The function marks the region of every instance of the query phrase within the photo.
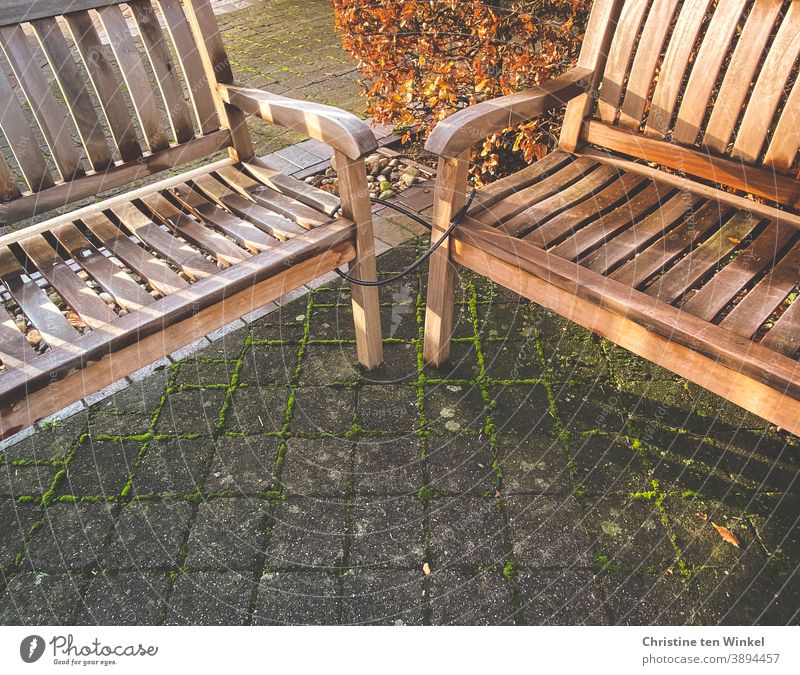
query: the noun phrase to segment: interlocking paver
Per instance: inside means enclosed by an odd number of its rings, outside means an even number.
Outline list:
[[[169,608],[165,621],[166,625],[241,625],[249,622],[248,607],[253,583],[251,575],[232,571],[219,572],[215,571],[185,572],[178,576],[169,599]]]
[[[435,625],[510,625],[514,623],[516,611],[514,605],[510,586],[505,578],[497,571],[482,572],[474,575],[451,570],[438,570],[431,575],[431,599],[432,611],[431,622]]]
[[[328,625],[337,623],[339,599],[339,582],[335,575],[322,571],[312,572],[268,572],[261,577],[253,619],[254,625]]]
[[[170,580],[168,574],[141,572],[137,571],[117,574],[100,574],[93,579],[81,600],[79,613],[75,620],[77,625],[152,625],[160,623],[167,599]]]

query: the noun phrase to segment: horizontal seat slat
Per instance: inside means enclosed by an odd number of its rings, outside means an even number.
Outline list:
[[[60,244],[78,265],[88,272],[106,292],[113,296],[117,304],[129,311],[138,309],[152,303],[154,299],[131,277],[98,250],[77,228],[74,224],[67,224],[55,229],[53,234]]]
[[[798,281],[798,269],[800,269],[800,243],[796,243],[778,263],[727,315],[719,324],[723,327],[749,339],[780,305],[796,285]]]
[[[262,206],[288,218],[306,229],[316,227],[330,221],[329,217],[274,190],[269,189],[252,178],[232,167],[218,169],[217,173],[231,188]]]
[[[78,337],[78,333],[40,287],[32,280],[24,281],[21,277],[25,272],[22,267],[9,249],[4,247],[0,251],[0,276],[14,299],[24,314],[39,332],[47,345],[53,348],[69,343]]]
[[[563,211],[539,227],[526,234],[524,238],[542,247],[550,247],[559,239],[578,230],[587,223],[597,219],[602,211],[613,207],[647,182],[644,178],[628,173],[621,176],[606,187],[599,190],[588,199]]]
[[[714,276],[686,302],[682,305],[683,309],[690,312],[703,319],[710,321],[754,278],[765,269],[773,266],[785,247],[797,235],[797,231],[790,227],[771,222],[766,229],[730,263]]]
[[[124,204],[111,209],[114,214],[124,226],[146,245],[178,267],[191,278],[196,279],[214,275],[218,271],[215,265],[186,243],[176,238],[163,229],[142,211],[133,204]]]
[[[250,223],[237,217],[222,209],[206,199],[188,185],[179,185],[169,191],[185,208],[193,211],[206,222],[223,232],[250,250],[256,253],[278,245],[278,241]]]
[[[173,229],[181,236],[191,241],[200,248],[213,254],[220,266],[225,267],[242,261],[249,257],[246,252],[228,240],[221,234],[194,220],[171,203],[158,192],[148,197],[143,198],[142,201],[164,224]]]
[[[123,232],[102,213],[91,216],[84,216],[81,221],[103,244],[110,251],[140,276],[146,280],[151,287],[163,295],[167,295],[180,290],[188,286],[188,282],[176,274],[165,262],[131,241],[127,234]]]
[[[61,258],[47,241],[39,234],[21,241],[19,245],[42,275],[90,328],[96,328],[111,322],[116,316],[110,307],[93,292]]]

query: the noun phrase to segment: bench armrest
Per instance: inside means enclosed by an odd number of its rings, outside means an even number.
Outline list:
[[[454,158],[477,142],[495,133],[512,126],[529,121],[544,112],[552,109],[585,92],[590,85],[592,70],[584,68],[576,68],[540,86],[473,105],[458,111],[436,125],[424,147],[429,151],[443,157]]]
[[[340,109],[325,105],[307,101],[293,99],[234,83],[218,83],[220,93],[224,101],[247,113],[258,117],[266,121],[298,132],[323,142],[351,159],[356,160],[375,151],[378,146],[374,134],[367,124],[356,116]]]

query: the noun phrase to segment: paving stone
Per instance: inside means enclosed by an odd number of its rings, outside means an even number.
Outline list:
[[[358,381],[361,377],[361,370],[357,360],[354,345],[346,343],[340,344],[312,344],[307,347],[302,363],[302,371],[299,382],[303,385],[325,385],[333,383],[352,383]]]
[[[797,625],[798,611],[800,604],[800,569],[781,572],[765,566],[750,565],[731,574],[716,570],[700,571],[692,581],[698,590],[697,597],[698,612],[703,625],[741,625],[743,617],[747,617],[747,623],[753,625]]]
[[[355,390],[350,388],[332,387],[297,387],[291,428],[292,432],[327,434],[342,436],[351,428],[355,409]]]
[[[186,539],[194,506],[188,502],[162,502],[143,500],[134,501],[123,507],[109,539],[100,556],[105,566],[113,570],[123,568],[149,568],[172,569],[177,567],[182,546]]]
[[[97,441],[87,438],[78,448],[67,466],[66,474],[60,477],[56,490],[59,495],[94,496],[118,496],[126,485],[133,470],[142,445],[142,441],[117,441],[111,440]]]
[[[297,342],[303,339],[305,332],[306,302],[303,298],[302,305],[294,304],[280,307],[274,312],[250,326],[250,333],[254,341],[282,341]]]
[[[542,359],[549,377],[558,383],[578,382],[602,384],[606,384],[612,381],[608,363],[601,348],[591,336],[582,336],[577,339],[572,338],[568,332],[565,337],[560,328],[559,333],[555,335],[540,330],[541,339]]]
[[[242,494],[252,494],[264,492],[272,489],[275,481],[274,475],[280,442],[279,438],[254,436],[244,437],[221,436],[216,441],[215,453],[211,469],[205,483],[205,489],[207,493],[224,492],[232,492]]]
[[[337,618],[339,599],[339,584],[336,575],[324,572],[268,572],[261,577],[253,620],[254,625],[332,625],[337,623]]]
[[[423,583],[423,575],[421,571],[409,572],[386,570],[360,570],[346,575],[343,582],[342,609],[342,622],[349,625],[358,624],[381,625],[422,625],[424,618],[425,603]]]
[[[553,423],[547,393],[543,385],[503,385],[490,388],[490,395],[492,402],[490,413],[493,421],[498,432],[514,432],[524,435],[531,432],[546,433],[552,429]]]
[[[785,494],[777,496],[760,495],[752,508],[747,510],[755,512],[748,515],[748,519],[754,527],[759,539],[770,553],[790,565],[797,565],[800,561],[800,529],[797,525],[800,511],[800,497],[796,494]]]
[[[218,389],[193,389],[173,393],[168,396],[162,408],[154,431],[159,434],[174,434],[178,435],[195,434],[201,434],[205,435],[213,433],[216,427],[221,409],[226,397],[226,392]]]
[[[144,423],[144,431],[159,406],[172,376],[172,369],[164,367],[152,372],[149,376],[114,394],[92,407],[93,413],[106,413],[129,416],[133,425],[140,427]]]
[[[416,292],[412,293],[410,284],[406,287],[401,286],[401,292],[393,293],[391,305],[382,305],[380,309],[381,324],[384,329],[384,337],[405,340],[413,340],[419,337],[419,327],[417,319]],[[406,293],[402,292],[405,287]]]
[[[518,572],[514,578],[519,595],[523,621],[527,625],[603,625],[608,623],[608,618],[602,606],[602,599],[597,581],[591,572],[580,570],[551,570],[545,571],[531,570]]]
[[[9,464],[0,464],[0,497],[38,496],[49,490],[56,474],[60,467],[56,466],[38,464],[34,465]]]
[[[26,566],[37,571],[55,572],[65,570],[73,570],[99,566],[99,554],[103,544],[113,524],[112,505],[101,502],[71,503],[67,502],[55,504],[45,509],[42,524],[30,540],[25,561]]]
[[[609,435],[624,435],[629,414],[622,404],[619,392],[599,382],[594,382],[588,386],[573,384],[556,388],[554,392],[555,405],[558,416],[564,427],[572,432],[597,431],[605,432]]]
[[[425,557],[423,520],[424,516],[422,504],[412,497],[402,498],[387,497],[382,499],[368,498],[359,498],[354,501],[351,519],[352,523],[352,539],[350,547],[350,564],[354,566],[401,567],[421,567]]]
[[[75,415],[62,422],[50,425],[45,429],[37,429],[35,433],[18,443],[4,449],[3,454],[7,460],[61,461],[65,459],[74,448],[87,425],[88,413],[83,412]]]
[[[344,497],[349,485],[353,450],[353,442],[324,437],[315,439],[293,438],[288,441],[281,473],[281,485],[286,492],[293,495],[312,495]]]
[[[79,625],[156,625],[160,622],[166,603],[170,581],[168,574],[132,572],[117,574],[100,574],[92,580],[80,603],[81,608],[75,621]]]
[[[41,507],[34,504],[20,504],[7,500],[0,500],[0,570],[8,570],[14,565],[17,555],[22,552],[26,539],[31,528],[41,516]]]
[[[190,439],[158,439],[150,442],[142,461],[132,478],[132,489],[134,495],[164,494],[166,493],[182,495],[195,493],[201,489],[209,461],[215,450],[215,442],[210,438]]]
[[[342,501],[306,499],[289,499],[279,504],[275,513],[275,521],[266,552],[265,567],[270,570],[289,567],[296,568],[336,568],[341,566],[344,551],[346,504]]]
[[[190,568],[221,567],[240,570],[253,569],[263,549],[264,536],[267,528],[271,522],[269,515],[269,502],[244,498],[212,500],[199,505],[187,544],[188,552],[185,564]]]
[[[248,608],[253,583],[251,575],[237,572],[211,572],[201,571],[183,573],[176,580],[169,602],[169,609],[165,620],[165,625],[242,625],[248,622]]]
[[[509,553],[505,542],[506,528],[496,500],[473,497],[439,498],[430,503],[430,513],[431,549],[436,567],[458,566],[463,567],[504,565]]]
[[[481,434],[485,428],[487,419],[483,398],[480,389],[476,386],[469,386],[436,384],[425,387],[424,394],[425,414],[428,428],[431,432],[438,433],[455,434],[465,431]]]
[[[766,557],[763,548],[746,522],[741,511],[717,500],[691,499],[683,500],[673,497],[669,497],[662,502],[669,519],[670,527],[674,533],[677,545],[682,552],[683,559],[697,567],[711,567],[731,570],[743,564],[756,570],[766,565]],[[713,527],[712,522],[729,529],[737,538],[740,545],[736,547],[725,541]]]
[[[321,307],[312,309],[310,320],[309,340],[355,340],[355,329],[351,311],[349,307],[333,306],[335,307]]]
[[[225,425],[226,429],[243,433],[249,435],[280,432],[285,422],[286,408],[291,390],[287,387],[268,387],[247,387],[239,389],[233,393],[230,404],[225,417]]]
[[[180,363],[179,371],[174,383],[175,387],[205,387],[211,385],[228,385],[236,369],[237,361],[210,361],[188,360]]]
[[[355,447],[354,474],[354,485],[357,493],[412,495],[422,486],[424,479],[421,440],[408,436],[400,438],[360,438]]]
[[[620,499],[600,499],[588,507],[587,520],[595,545],[595,560],[602,564],[636,573],[643,573],[649,571],[663,572],[674,565],[676,554],[670,539],[670,534],[662,523],[661,515],[656,504],[650,501],[638,500],[627,501]]]
[[[291,383],[298,365],[298,346],[277,344],[273,345],[257,345],[252,346],[243,356],[243,364],[239,374],[238,383],[255,386],[278,385],[286,385]]]
[[[480,373],[480,366],[474,341],[452,341],[449,360],[436,369],[430,366],[425,367],[426,378],[440,380],[463,380],[474,381]]]
[[[5,591],[0,598],[0,625],[26,625],[35,626],[70,625],[85,582],[81,576],[69,573],[24,572],[11,578]]]
[[[538,493],[563,494],[572,490],[572,482],[564,451],[560,442],[547,435],[532,433],[524,436],[505,434],[497,436],[497,454],[500,470],[503,476],[502,489],[503,494]]]
[[[449,570],[436,570],[430,578],[432,614],[431,621],[433,625],[510,625],[514,623],[515,610],[509,584],[499,572],[485,572],[475,575]]]
[[[365,385],[359,389],[357,408],[357,423],[365,430],[376,431],[409,432],[418,427],[419,414],[417,408],[417,400],[418,396],[416,387],[405,385]]]
[[[483,341],[482,345],[486,375],[494,380],[510,380],[539,379],[543,378],[545,369],[540,362],[536,349],[535,341],[531,338],[525,340],[509,340],[499,339]]]
[[[601,574],[599,579],[612,624],[637,626],[650,625],[698,625],[703,623],[697,607],[704,601],[694,583],[690,584],[680,575],[654,574],[634,575],[620,572],[620,574]]]
[[[635,451],[612,438],[597,435],[582,439],[577,437],[571,441],[573,462],[577,482],[592,495],[602,496],[612,493],[626,495],[651,490],[652,485],[640,455]]]
[[[500,302],[482,303],[477,304],[478,318],[478,328],[482,336],[491,339],[505,340],[516,339],[523,335],[531,325],[530,321],[531,305],[527,301],[519,300],[515,302],[504,303]],[[493,288],[494,284],[484,278],[476,277],[473,281],[473,285],[476,285],[479,295],[485,295],[481,289]]]
[[[579,507],[574,497],[555,499],[548,496],[520,497],[509,497],[506,502],[514,552],[517,562],[526,567],[559,566],[569,565],[588,566],[592,559],[591,543],[583,524],[583,518]]]
[[[363,372],[361,381],[365,384],[396,384],[415,383],[419,378],[419,368],[417,360],[417,346],[412,343],[385,343],[383,347],[384,355],[384,361],[382,365],[368,372]]]
[[[431,436],[428,441],[427,461],[430,468],[431,486],[438,492],[460,494],[475,493],[479,494],[488,493],[493,494],[499,483],[493,468],[492,450],[487,440],[471,437],[441,437]]]

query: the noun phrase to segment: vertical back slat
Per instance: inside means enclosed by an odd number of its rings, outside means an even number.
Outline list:
[[[706,113],[713,88],[718,76],[740,18],[748,0],[720,0],[693,65],[686,88],[683,94],[676,124],[672,137],[676,143],[694,144]]]
[[[781,0],[755,0],[743,30],[736,45],[701,142],[708,148],[721,154],[726,152],[759,61],[781,7]]]
[[[140,54],[121,9],[118,5],[110,5],[97,10],[132,101],[136,115],[150,151],[154,152],[169,146],[169,142],[164,129],[163,121]]]
[[[711,0],[685,0],[670,39],[652,99],[645,129],[646,134],[664,136],[668,130],[687,66],[704,18]],[[650,48],[645,44],[643,48]]]
[[[52,186],[54,182],[35,137],[5,74],[0,69],[0,100],[4,101],[0,107],[0,127],[15,158],[22,174],[32,192],[36,192]]]
[[[21,27],[17,25],[0,27],[0,44],[38,123],[56,165],[63,179],[70,180],[85,173],[64,115],[37,64],[33,52]]]
[[[779,170],[787,171],[791,168],[800,149],[800,76],[795,82],[788,97],[764,159],[764,164]]]
[[[202,58],[188,24],[187,19],[179,0],[158,0],[169,33],[186,79],[191,98],[200,129],[205,134],[219,128],[219,119],[211,90],[212,85],[203,66]]]
[[[620,124],[631,129],[639,129],[646,106],[658,59],[663,47],[672,18],[679,0],[654,0],[648,15],[630,73],[620,114]]]
[[[195,134],[189,110],[183,95],[183,91],[177,70],[159,22],[150,0],[137,0],[128,3],[136,20],[143,43],[166,105],[173,135],[177,143],[182,143],[191,139]]]
[[[92,168],[97,171],[105,169],[113,163],[111,153],[93,104],[84,82],[85,78],[80,74],[61,29],[54,18],[44,18],[36,21],[32,24],[42,49],[49,63],[67,105]]]
[[[97,31],[88,12],[83,11],[64,15],[87,72],[96,92],[121,159],[127,161],[138,159],[142,154],[120,84],[106,56]]]
[[[800,2],[792,2],[775,37],[754,88],[738,131],[731,155],[746,162],[753,162],[757,160],[766,139],[768,128],[780,102],[785,87],[800,50]]]
[[[645,11],[649,4],[649,0],[630,0],[625,2],[622,8],[604,71],[598,108],[598,114],[605,122],[614,123],[621,98],[624,84],[634,47],[644,16]]]
[[[212,82],[213,92],[213,101],[220,119],[230,131],[234,147],[228,151],[239,161],[248,161],[255,156],[251,138],[246,126],[244,113],[239,109],[224,102],[217,88],[217,82],[229,83],[233,81],[233,76],[214,14],[208,0],[185,0],[186,15],[199,48],[198,53],[203,68],[206,74],[206,81]],[[159,0],[163,8],[167,0]],[[173,4],[175,0],[168,0]]]
[[[9,167],[4,157],[0,154],[0,202],[10,201],[21,196],[21,193],[12,175]]]

